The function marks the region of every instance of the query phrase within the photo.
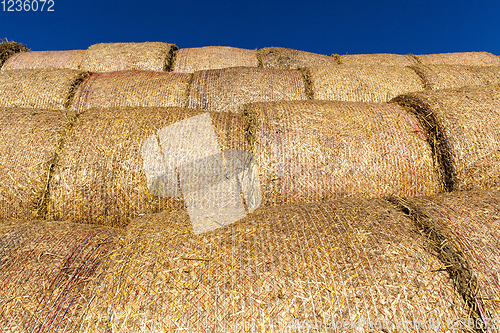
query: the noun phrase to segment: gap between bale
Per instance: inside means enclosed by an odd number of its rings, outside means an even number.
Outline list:
[[[305,93],[307,97],[308,100],[313,100],[314,98],[314,93],[313,86],[310,73],[308,69],[306,68],[299,68],[298,70],[302,75],[304,83],[305,89]]]
[[[169,50],[165,59],[165,64],[164,71],[168,72],[173,71],[175,64],[176,59],[178,51],[178,49],[174,44]]]

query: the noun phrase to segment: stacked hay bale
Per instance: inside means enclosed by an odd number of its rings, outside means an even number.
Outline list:
[[[286,69],[299,69],[308,66],[326,66],[337,65],[338,63],[334,57],[286,48],[276,47],[268,47],[259,50],[258,55],[260,66],[265,68]]]
[[[363,103],[331,101],[297,101],[287,102],[254,103],[246,105],[244,112],[247,122],[247,129],[251,150],[255,155],[259,169],[262,188],[263,204],[279,204],[314,201],[351,196],[362,197],[379,197],[397,193],[410,196],[432,194],[441,190],[438,176],[434,169],[431,150],[426,141],[427,137],[423,127],[419,124],[417,119],[398,106],[384,103]]]
[[[455,53],[427,54],[428,55],[415,55],[416,59],[421,63],[427,65],[454,65],[477,66],[500,66],[500,59],[494,55],[488,52],[457,52]]]
[[[70,50],[66,51],[35,51],[18,53],[9,58],[1,69],[3,70],[24,69],[57,69],[66,68],[78,70],[85,52],[84,50]]]
[[[246,67],[236,67],[228,69],[200,71],[194,73],[190,91],[189,102],[189,107],[206,110],[221,112],[231,112],[240,113],[245,103],[264,101],[297,100],[303,100],[307,99],[303,77],[300,72],[293,70],[284,70]]]
[[[81,69],[85,71],[94,72],[103,72],[131,70],[169,71],[172,65],[172,61],[174,53],[177,47],[172,44],[157,42],[146,42],[144,43],[101,43],[90,46],[86,51],[81,63]]]
[[[423,90],[424,86],[421,78],[411,69],[407,67],[374,65],[372,66],[321,66],[307,67],[306,74],[310,82],[310,94],[313,99],[322,100],[356,101],[371,102],[386,102],[395,97],[404,93]]]
[[[326,202],[316,204],[283,206],[257,210],[254,214],[232,225],[197,236],[193,235],[186,211],[145,216],[132,222],[112,257],[114,264],[103,278],[80,326],[83,331],[101,332],[105,329],[118,332],[137,330],[168,331],[180,328],[192,332],[205,331],[245,332],[252,331],[287,331],[317,328],[326,330],[348,328],[371,331],[367,320],[378,328],[411,331],[413,327],[429,332],[442,332],[448,318],[463,318],[467,316],[461,301],[447,280],[446,273],[441,271],[441,263],[425,249],[426,239],[414,233],[411,221],[383,200],[352,199],[348,201]]]
[[[432,147],[436,162],[440,167],[441,177],[447,191],[460,190],[496,188],[500,187],[500,86],[485,86],[481,87],[468,87],[459,89],[422,92],[403,95],[396,98],[392,102],[399,104],[418,117],[429,136],[429,142]]]
[[[376,66],[380,65],[385,66],[397,66],[404,67],[408,66],[417,65],[418,61],[411,55],[406,55],[392,54],[383,53],[379,54],[356,54],[336,55],[338,60],[339,60],[340,64],[352,66]]]
[[[189,90],[192,74],[184,73],[155,72],[151,71],[121,71],[123,72],[101,73],[96,73],[87,78],[77,89],[70,108],[75,111],[80,112],[91,108],[126,107],[168,107],[172,106],[185,107],[188,100]]]
[[[221,69],[231,67],[258,67],[257,51],[232,47],[218,46],[206,46],[208,47],[190,48],[186,48],[178,50],[175,57],[175,63],[172,71],[193,73],[196,71],[202,70]]]
[[[30,50],[23,44],[18,43],[13,41],[4,40],[0,39],[0,68],[2,67],[5,62],[6,61],[13,55],[20,52],[25,52]]]
[[[68,107],[76,88],[88,74],[80,71],[66,69],[52,70],[44,69],[34,70],[26,69],[24,70],[12,70],[0,71],[0,107],[42,108],[43,109],[63,110]]]
[[[117,230],[107,228],[58,222],[33,221],[29,222],[15,221],[3,221],[0,225],[0,273],[1,287],[0,300],[0,325],[2,331],[45,332],[69,329],[76,331],[86,308],[96,296],[95,289],[103,272],[107,271],[109,262],[109,254],[114,247],[119,234]]]

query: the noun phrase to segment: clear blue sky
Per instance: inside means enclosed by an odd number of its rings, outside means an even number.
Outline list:
[[[52,50],[85,49],[92,44],[102,42],[129,42],[160,41],[174,43],[180,48],[213,45],[225,45],[252,49],[270,46],[280,46],[326,54],[382,53],[412,53],[417,54],[468,51],[487,51],[500,55],[500,0],[468,1],[360,0],[313,0],[309,2],[292,0],[266,1],[256,0],[251,2],[237,1],[144,0],[138,1],[54,0],[53,12],[6,12],[0,2],[0,37],[26,44],[31,50]]]

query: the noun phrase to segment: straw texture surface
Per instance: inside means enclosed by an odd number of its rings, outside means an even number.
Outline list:
[[[102,73],[97,73],[90,76],[80,85],[75,94],[70,108],[78,112],[92,108],[125,107],[167,107],[172,106],[181,107],[185,107],[187,103],[190,83],[192,74],[182,73],[175,73],[144,71],[122,71],[124,72]]]
[[[459,65],[482,66],[500,66],[500,59],[494,55],[488,52],[458,52],[456,53],[442,53],[438,54],[416,55],[416,58],[423,64],[441,65],[445,64],[452,65]]]
[[[8,59],[1,70],[26,69],[57,69],[66,68],[79,70],[85,50],[70,50],[68,51],[35,51],[18,53]]]
[[[189,97],[189,107],[220,112],[233,112],[238,113],[242,111],[243,104],[251,102],[288,100],[303,100],[307,99],[304,82],[300,72],[292,70],[285,70],[269,69],[246,67],[231,68],[218,70],[199,71],[194,74]]]
[[[191,332],[282,332],[303,331],[312,325],[324,325],[320,331],[332,331],[333,325],[350,321],[355,325],[368,320],[440,322],[445,324],[447,318],[462,318],[466,315],[444,272],[438,271],[442,264],[424,249],[425,240],[412,232],[411,222],[385,201],[361,199],[341,202],[277,207],[260,210],[230,226],[197,236],[193,235],[186,211],[145,216],[132,222],[113,255],[114,265],[105,276],[81,326],[84,332],[172,331],[181,329]],[[423,330],[427,332],[452,331],[435,327]],[[413,331],[399,327],[398,332]],[[374,331],[365,327],[362,332]]]
[[[46,69],[32,70],[26,70],[18,70],[0,71],[0,107],[7,107],[38,108],[46,109],[63,110],[68,107],[76,86],[88,75],[79,71],[67,69],[50,70]]]
[[[389,54],[385,53],[379,54],[352,54],[340,55],[339,58],[341,64],[346,65],[379,66],[379,65],[386,66],[398,66],[402,67],[414,65],[418,65],[418,61],[410,55]]]
[[[1,69],[6,60],[16,53],[29,51],[29,49],[23,44],[18,43],[13,41],[4,40],[0,39],[0,67]]]
[[[434,170],[431,150],[426,141],[426,135],[415,117],[410,115],[401,107],[383,103],[372,103],[325,101],[300,101],[293,102],[253,103],[246,106],[247,130],[252,151],[255,155],[259,168],[263,199],[264,204],[278,204],[314,201],[351,196],[362,197],[378,197],[397,193],[410,196],[437,193],[440,187],[438,175]]]
[[[232,47],[220,46],[206,46],[208,47],[190,48],[181,49],[177,52],[175,60],[174,71],[179,72],[185,72],[192,73],[199,70],[221,69],[231,67],[238,67],[242,66],[249,67],[258,67],[257,51]]]
[[[500,187],[500,86],[485,86],[483,87],[469,87],[458,89],[416,93],[400,96],[393,101],[408,108],[408,111],[416,114],[428,133],[437,160],[440,165],[442,178],[447,185],[447,190],[462,190],[496,188]]]
[[[175,45],[161,42],[147,42],[143,43],[103,43],[92,45],[86,51],[82,60],[81,69],[90,72],[106,72],[130,70],[141,70],[162,71],[169,70],[174,52],[177,48]]]
[[[81,320],[85,318],[85,310],[96,296],[95,287],[98,283],[109,262],[108,253],[114,246],[118,232],[112,229],[75,224],[39,221],[28,222],[14,221],[8,223],[0,222],[0,326],[3,332],[45,332],[66,331],[77,332]]]
[[[474,66],[452,65],[419,65],[412,68],[423,78],[427,89],[437,89],[458,88],[466,86],[494,84],[500,84],[500,66]]]
[[[60,155],[58,164],[50,183],[50,201],[48,207],[47,219],[101,224],[113,226],[125,226],[131,218],[146,213],[154,213],[166,209],[176,209],[184,205],[181,197],[166,198],[153,195],[149,190],[144,168],[142,150],[145,139],[157,134],[159,130],[180,120],[200,114],[200,110],[189,110],[181,108],[114,108],[110,109],[93,109],[85,112],[78,119],[69,135],[65,139],[64,147]],[[240,116],[228,114],[210,114],[222,150],[229,149],[247,150],[244,132],[244,123]]]
[[[308,66],[320,66],[337,65],[338,63],[334,57],[313,53],[291,49],[278,47],[269,47],[258,50],[258,54],[259,59],[263,68],[290,69],[297,69]]]
[[[356,101],[371,102],[384,102],[388,101],[392,98],[404,93],[423,90],[424,86],[422,80],[412,69],[398,66],[349,66],[332,66],[310,67],[307,69],[310,79],[313,99],[322,100]]]

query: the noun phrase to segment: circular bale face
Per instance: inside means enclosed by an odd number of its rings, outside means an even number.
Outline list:
[[[13,55],[20,52],[25,52],[30,50],[23,44],[18,43],[13,41],[1,40],[0,38],[0,70],[6,61]]]
[[[80,67],[81,61],[85,51],[83,50],[71,50],[67,51],[35,51],[18,53],[8,59],[1,70],[28,69],[60,69],[65,68],[78,70]]]
[[[309,66],[333,66],[338,64],[337,60],[334,57],[292,49],[277,47],[269,47],[258,50],[258,56],[263,68],[288,69],[298,69]]]
[[[369,66],[397,66],[402,67],[416,65],[419,63],[415,58],[410,55],[406,55],[392,54],[383,53],[381,54],[353,54],[339,55],[339,59],[341,64],[350,66],[354,65]]]
[[[176,53],[173,71],[180,72],[194,73],[196,71],[203,70],[220,69],[232,67],[238,67],[242,66],[247,67],[258,67],[257,51],[232,47],[220,46],[206,46],[208,47],[190,48],[181,49]]]
[[[102,73],[94,74],[88,77],[78,88],[75,93],[70,109],[80,112],[92,108],[129,107],[182,107],[186,106],[192,74],[182,73],[159,72],[145,71],[122,71],[124,72]]]
[[[188,107],[212,111],[223,112],[229,112],[240,113],[245,103],[264,101],[295,100],[307,100],[304,81],[300,72],[291,70],[285,70],[269,69],[246,67],[236,67],[228,69],[200,71],[194,73],[190,91],[189,102]]]
[[[500,188],[500,86],[484,86],[482,87],[471,87],[424,92],[399,96],[394,101],[416,115],[432,139],[428,142],[432,144],[440,168],[443,182],[447,184],[447,190],[462,190]]]
[[[0,305],[0,325],[3,331],[27,332],[32,331],[46,332],[59,330],[78,331],[78,323],[86,308],[96,296],[95,291],[103,272],[108,268],[110,251],[115,247],[119,232],[113,229],[60,222],[32,221],[3,221],[0,225],[0,278],[1,282]]]
[[[107,72],[131,70],[139,70],[162,71],[169,70],[174,52],[177,48],[175,45],[161,42],[146,42],[144,43],[101,43],[90,46],[86,51],[81,64],[81,69],[90,72]]]
[[[145,216],[130,223],[112,256],[114,264],[103,278],[81,324],[82,330],[101,332],[106,329],[118,332],[130,331],[137,328],[154,331],[169,331],[181,327],[190,332],[212,331],[216,332],[289,331],[321,326],[327,332],[339,324],[371,333],[366,321],[383,328],[413,331],[411,325],[422,325],[420,330],[428,332],[452,332],[444,327],[450,319],[467,317],[459,298],[437,259],[425,249],[426,240],[414,231],[410,220],[383,200],[354,200],[315,204],[272,207],[255,211],[252,215],[221,229],[195,236],[186,210]]]
[[[252,151],[255,155],[259,168],[263,200],[267,204],[277,204],[314,201],[352,196],[361,197],[378,197],[394,194],[414,196],[431,194],[439,191],[440,187],[438,175],[434,169],[431,150],[424,129],[415,117],[409,114],[402,108],[394,105],[382,103],[366,103],[323,101],[253,103],[246,106],[247,131]]]
[[[159,172],[154,166],[163,162],[161,146],[172,142],[162,142],[162,131],[171,125],[203,113],[202,111],[179,108],[115,108],[113,109],[93,109],[85,112],[79,117],[72,130],[64,139],[64,144],[59,157],[59,163],[51,179],[47,219],[67,220],[118,226],[125,226],[130,219],[140,214],[152,213],[167,209],[176,209],[185,205],[182,197],[172,192],[171,187],[163,188],[153,177],[160,176],[157,181],[170,180],[168,171],[161,164]],[[228,114],[211,114],[209,118],[215,132],[217,149],[223,151],[229,149],[247,150],[244,134],[244,123],[240,116]],[[151,152],[144,156],[145,141],[154,144],[150,148],[160,150],[155,158]],[[209,143],[199,142],[200,150]],[[175,190],[177,188],[177,175],[174,171]],[[179,153],[178,160],[186,158],[183,154]],[[179,135],[189,135],[181,130]],[[173,139],[182,142],[181,137]],[[147,172],[152,178],[148,178]]]
[[[421,78],[411,68],[396,66],[354,66],[343,65],[339,66],[332,66],[312,67],[306,68],[311,82],[311,88],[314,100],[324,100],[353,101],[366,102],[386,102],[399,95],[405,93],[424,90],[424,85]]]
[[[420,63],[428,65],[456,65],[479,66],[500,66],[500,59],[494,55],[488,52],[458,52],[454,53],[444,53],[436,54],[418,55],[414,56],[419,60]]]
[[[0,107],[9,107],[32,108],[58,110],[63,110],[67,108],[73,95],[75,89],[87,75],[87,73],[69,69],[26,69],[22,70],[16,70],[0,71]]]

